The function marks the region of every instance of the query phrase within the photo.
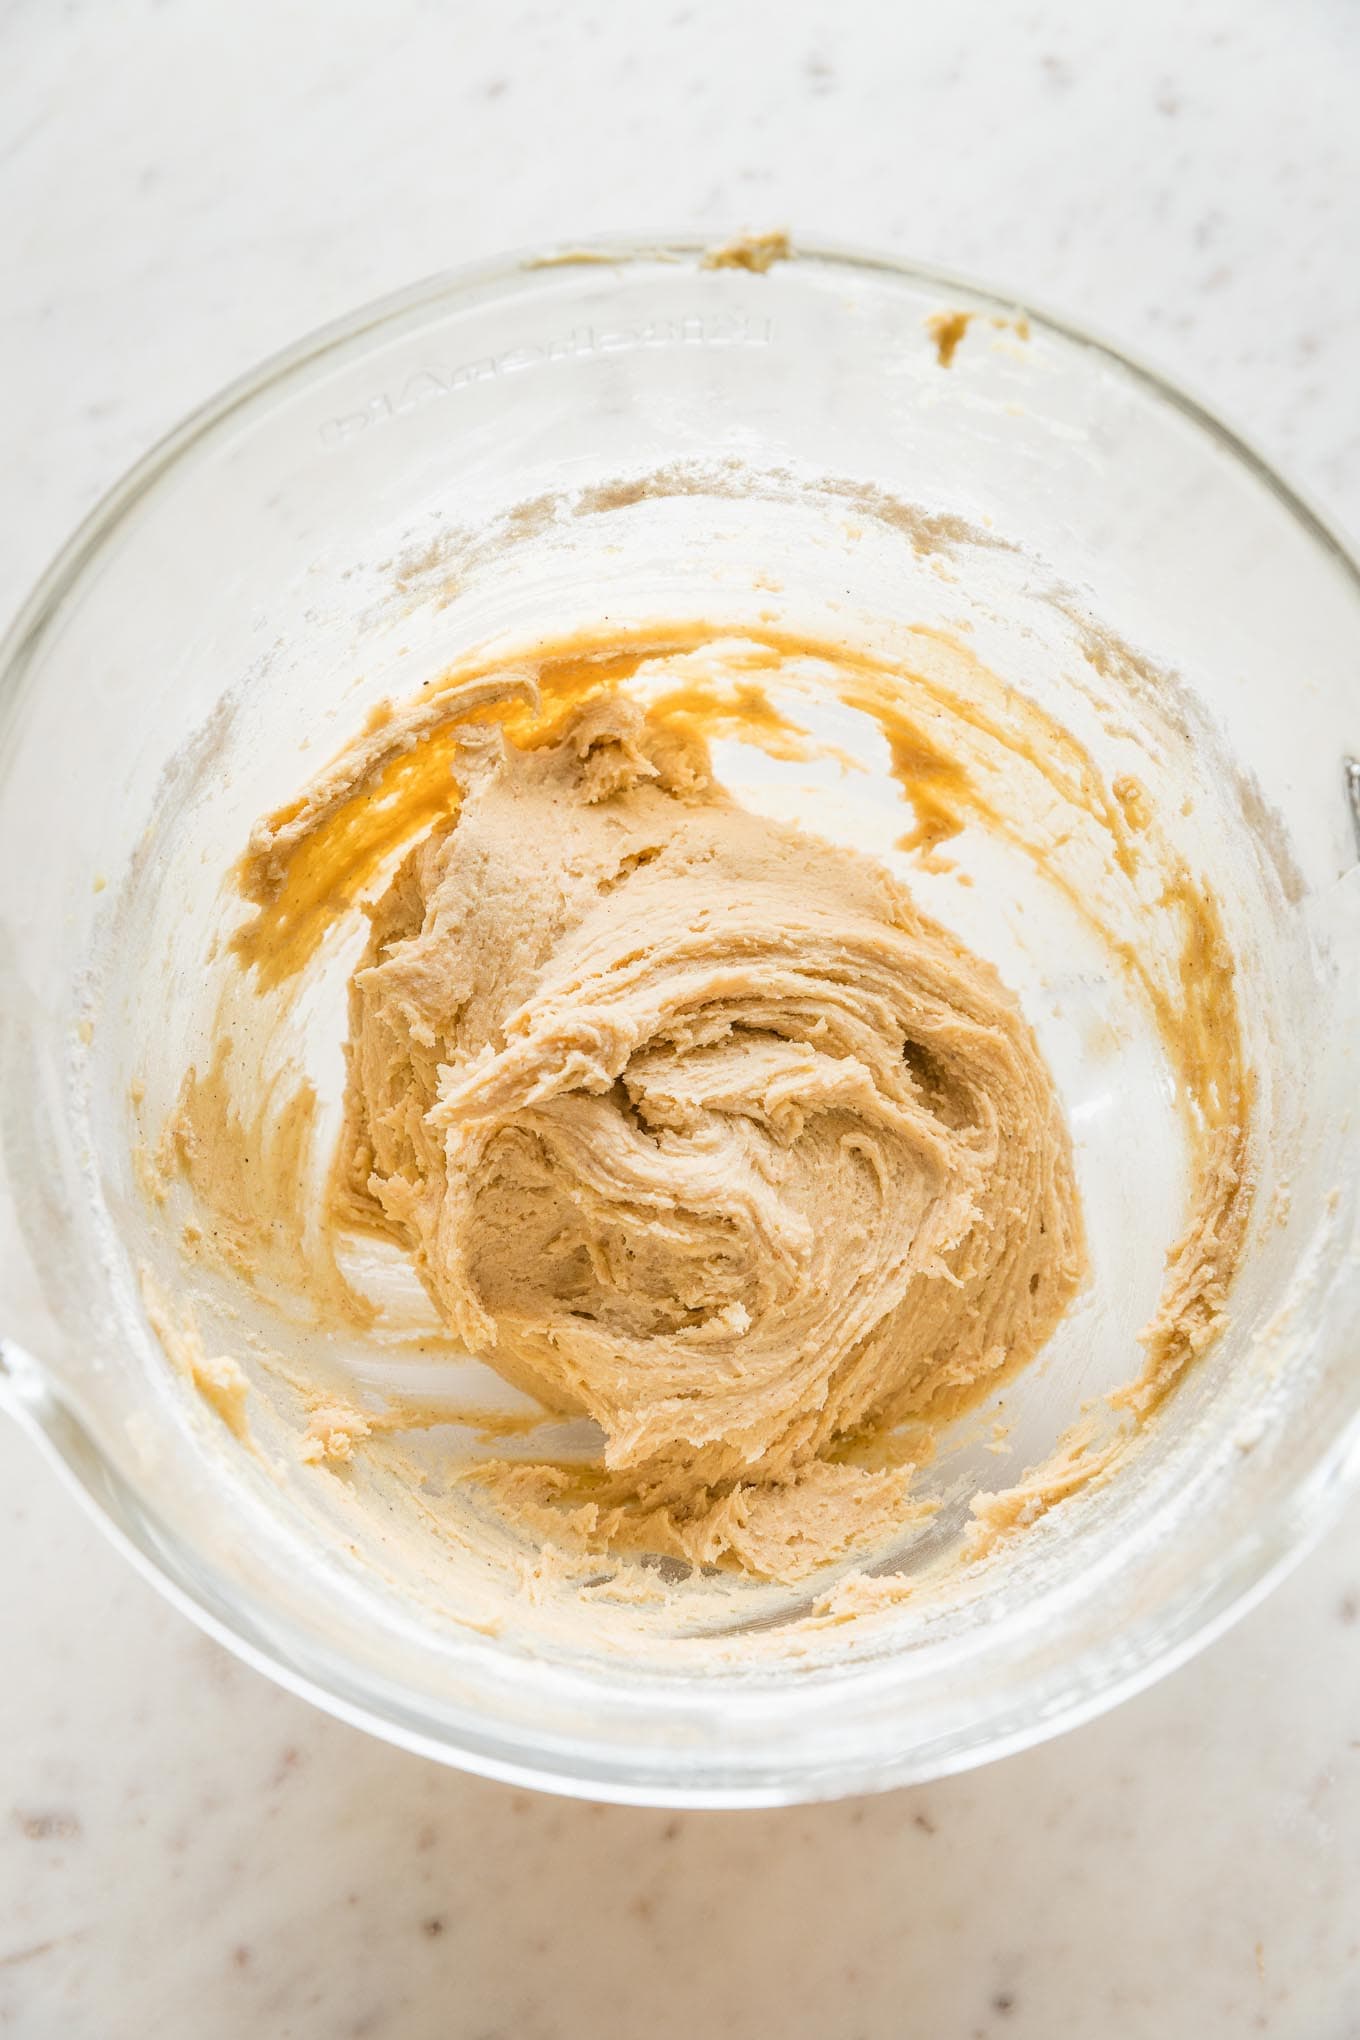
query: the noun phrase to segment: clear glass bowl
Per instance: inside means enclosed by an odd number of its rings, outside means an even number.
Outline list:
[[[965,282],[844,251],[803,251],[764,270],[705,264],[697,242],[608,242],[463,270],[361,312],[263,367],[184,425],[113,492],[57,559],[5,641],[0,716],[0,951],[5,1165],[30,1274],[6,1306],[2,1394],[146,1572],[202,1624],[282,1683],[398,1743],[488,1774],[607,1799],[725,1806],[796,1801],[926,1778],[1023,1746],[1095,1712],[1177,1662],[1240,1611],[1323,1526],[1360,1467],[1355,1070],[1360,981],[1355,755],[1360,755],[1360,577],[1341,545],[1256,456],[1188,399],[1099,341]],[[853,612],[974,630],[1008,680],[1061,710],[1067,668],[1091,654],[1090,617],[1129,647],[1147,713],[1182,732],[1165,784],[1187,790],[1187,850],[1233,894],[1233,859],[1253,873],[1235,927],[1259,1097],[1257,1217],[1228,1332],[1151,1428],[1135,1474],[1062,1509],[943,1620],[900,1625],[879,1647],[728,1670],[534,1651],[423,1619],[417,1604],[321,1548],[287,1481],[249,1480],[201,1424],[148,1331],[133,1276],[145,1229],[129,1156],[127,1089],[156,1039],[171,1087],[185,1055],[195,955],[220,879],[257,815],[291,792],[376,700],[496,633],[669,613],[746,620],[773,603],[829,636]],[[995,936],[1030,1010],[1048,1001],[1055,1067],[1079,1137],[1101,1292],[1025,1389],[1035,1456],[1076,1408],[1129,1374],[1132,1339],[1176,1221],[1165,1074],[1137,1045],[1112,1068],[1060,1039],[1054,952],[978,908],[977,946]],[[1103,980],[1069,969],[1063,997],[1100,1015]],[[952,357],[933,315],[966,311]]]

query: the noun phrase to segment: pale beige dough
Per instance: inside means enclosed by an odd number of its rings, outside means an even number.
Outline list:
[[[523,1464],[487,1475],[505,1509],[533,1530],[794,1578],[909,1521],[909,1468],[854,1463],[866,1436],[915,1416],[948,1417],[1036,1354],[1081,1282],[1086,1260],[1068,1136],[1048,1072],[1024,1016],[993,970],[917,909],[909,892],[873,860],[741,809],[710,778],[705,751],[617,694],[587,704],[548,747],[519,749],[487,723],[459,732],[460,806],[419,841],[374,909],[368,951],[352,982],[341,1181],[347,1208],[406,1247],[441,1315],[490,1366],[555,1409],[588,1414],[604,1433],[603,1467],[590,1473]]]

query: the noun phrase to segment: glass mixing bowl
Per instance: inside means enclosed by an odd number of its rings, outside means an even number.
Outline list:
[[[1259,459],[1188,399],[1093,337],[959,280],[840,250],[741,250],[717,264],[682,239],[661,247],[609,241],[461,270],[364,310],[265,366],[188,421],[109,496],[56,560],[5,641],[0,702],[0,952],[5,1163],[25,1276],[6,1303],[2,1396],[146,1573],[208,1630],[285,1685],[401,1745],[495,1776],[605,1799],[721,1806],[795,1801],[925,1778],[1021,1747],[1095,1712],[1177,1662],[1253,1600],[1328,1520],[1360,1467],[1355,1069],[1360,973],[1356,768],[1360,747],[1360,578],[1341,545]],[[134,1274],[150,1225],[130,1159],[129,1084],[173,1085],[192,1041],[194,983],[219,882],[258,815],[290,794],[378,701],[498,633],[564,632],[607,615],[745,621],[774,612],[825,638],[867,616],[970,635],[1009,686],[1089,725],[1112,761],[1162,731],[1152,790],[1174,799],[1185,850],[1227,899],[1257,1093],[1257,1202],[1229,1328],[1153,1424],[1127,1477],[1057,1508],[937,1620],[906,1616],[870,1646],[696,1669],[657,1652],[540,1651],[426,1617],[417,1601],[323,1537],[298,1500],[298,1469],[243,1470],[151,1338]],[[1017,984],[1050,1058],[1073,1125],[1097,1273],[1092,1292],[1012,1399],[1021,1461],[1040,1456],[1075,1411],[1125,1378],[1177,1219],[1177,1161],[1168,1075],[1107,974],[1025,904],[1023,880],[977,845],[972,887],[924,868],[911,881]],[[869,795],[825,812],[891,853],[895,822]],[[750,797],[796,810],[801,791],[752,774]],[[1078,674],[1106,685],[1105,715],[1093,720]]]

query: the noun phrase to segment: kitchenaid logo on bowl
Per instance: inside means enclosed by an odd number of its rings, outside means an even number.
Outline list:
[[[769,346],[775,335],[771,318],[752,318],[739,310],[644,322],[636,326],[576,326],[569,333],[540,344],[527,344],[460,363],[429,365],[409,374],[400,383],[371,397],[362,407],[328,419],[318,428],[321,441],[328,448],[341,447],[372,428],[477,384],[498,381],[554,362],[656,348]]]

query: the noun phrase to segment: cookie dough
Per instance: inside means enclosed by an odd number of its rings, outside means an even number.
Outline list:
[[[224,890],[191,1060],[172,1102],[136,1111],[139,1175],[154,1229],[173,1238],[165,1278],[203,1327],[196,1351],[243,1355],[253,1450],[296,1469],[320,1529],[434,1594],[460,1625],[605,1621],[695,1636],[784,1607],[783,1588],[814,1575],[811,1623],[851,1620],[1030,1532],[1041,1517],[1124,1474],[1158,1410],[1221,1333],[1253,1205],[1252,1072],[1241,1030],[1235,956],[1218,900],[1132,767],[1159,754],[1152,738],[1108,775],[1074,732],[947,633],[911,629],[878,646],[664,620],[494,645],[373,706],[345,746],[257,825]],[[952,1421],[1005,1385],[1047,1339],[1087,1272],[1068,1135],[1034,1036],[990,966],[917,909],[916,887],[987,885],[984,837],[1033,871],[1036,894],[1123,989],[1163,1058],[1186,1165],[1156,1309],[1128,1348],[1129,1378],[1083,1409],[996,1494],[954,1477],[981,1420]],[[1089,643],[1090,688],[1120,725],[1128,702],[1175,703],[1173,686],[1104,636]],[[835,808],[866,771],[897,784],[864,832]],[[731,743],[742,750],[734,785],[770,788],[778,825],[723,792]],[[175,1319],[166,1351],[221,1416],[220,1381],[189,1365]],[[811,834],[812,817],[843,840],[896,843],[894,869]],[[779,763],[770,781],[748,770],[754,752]],[[493,1370],[533,1398],[508,1403]]]
[[[406,1248],[441,1316],[490,1367],[555,1410],[589,1415],[604,1433],[602,1464],[587,1475],[549,1466],[505,1468],[499,1503],[541,1527],[566,1518],[598,1540],[790,1578],[887,1532],[903,1512],[909,1467],[865,1463],[857,1448],[910,1417],[947,1418],[1037,1353],[1082,1281],[1085,1251],[1068,1134],[1036,1039],[994,970],[921,912],[881,864],[740,808],[714,782],[703,742],[616,692],[578,708],[549,743],[521,749],[493,722],[460,727],[452,769],[461,798],[411,849],[371,914],[371,939],[350,988],[347,1093],[338,1180],[348,1213]],[[259,837],[251,852],[265,871],[274,845]]]

